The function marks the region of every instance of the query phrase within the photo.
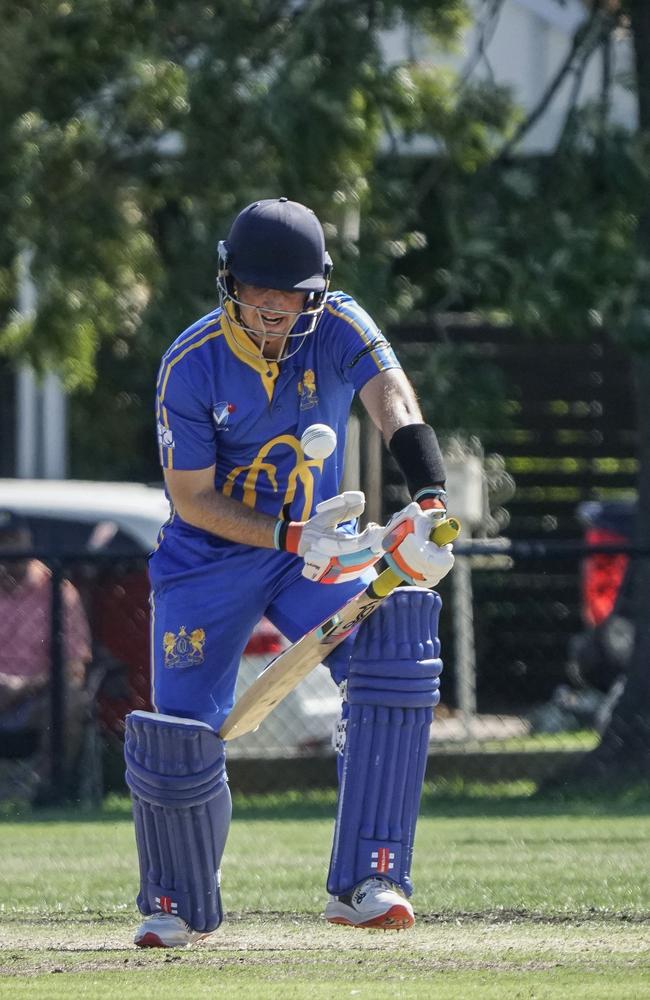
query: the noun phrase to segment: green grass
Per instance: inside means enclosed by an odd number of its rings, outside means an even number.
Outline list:
[[[492,739],[481,741],[480,746],[482,752],[492,751],[501,752],[534,752],[589,751],[599,744],[600,737],[597,731],[589,729],[548,733],[534,733],[497,740]]]
[[[333,796],[329,791],[236,800],[236,813],[224,863],[223,891],[228,920],[209,940],[188,952],[139,952],[130,945],[135,925],[136,859],[128,803],[113,798],[101,814],[62,812],[5,816],[0,827],[0,997],[147,997],[163,989],[182,999],[215,995],[219,989],[241,998],[422,997],[470,1000],[498,998],[646,998],[650,971],[650,890],[647,861],[650,845],[647,789],[616,799],[537,799],[524,784],[505,786],[447,786],[444,791],[424,795],[414,867],[416,928],[405,934],[385,934],[330,927],[320,919],[332,828]]]

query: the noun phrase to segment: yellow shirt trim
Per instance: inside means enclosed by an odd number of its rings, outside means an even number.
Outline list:
[[[332,315],[345,321],[358,333],[364,343],[369,347],[372,342],[365,330],[354,320],[348,315],[333,308],[331,304],[326,301],[325,307]],[[378,369],[381,371],[383,370],[382,365],[375,355],[375,350],[372,350],[370,353]]]
[[[298,481],[303,484],[304,502],[301,517],[306,520],[310,515],[313,503],[314,481],[311,469],[323,470],[323,459],[305,459],[299,440],[294,435],[280,435],[268,441],[262,446],[251,464],[233,468],[228,475],[222,489],[224,496],[231,496],[236,482],[241,475],[245,473],[242,502],[251,509],[255,508],[257,496],[257,480],[261,474],[266,476],[276,494],[278,490],[277,475],[277,466],[268,460],[269,455],[276,446],[285,445],[292,449],[296,455],[295,464],[289,474],[282,507],[292,502],[296,494]]]
[[[211,317],[202,327],[190,334],[184,339],[173,345],[173,346],[170,350],[176,351],[192,341],[215,323],[215,318]],[[159,388],[164,374],[167,370],[167,367],[173,362],[169,361],[161,368],[157,383],[157,389]],[[220,325],[217,332],[222,332]],[[200,342],[203,343],[204,339]]]
[[[258,373],[270,403],[272,399],[275,383],[279,373],[279,363],[250,353],[255,345],[242,328],[235,321],[230,303],[226,303],[224,308],[223,325],[223,330],[227,344],[231,350],[239,360],[246,364]]]
[[[176,356],[167,364],[164,375],[161,379],[157,403],[158,417],[166,428],[169,428],[167,410],[164,404],[164,399],[169,378],[172,368],[191,351],[200,347],[208,341],[216,338],[222,335],[224,331],[221,326],[217,329],[198,340],[193,342]],[[168,447],[166,462],[163,461],[164,468],[173,469],[173,450]],[[161,448],[161,458],[165,457]],[[197,334],[193,334],[192,337],[187,338],[188,341]],[[209,324],[201,329],[205,329]]]

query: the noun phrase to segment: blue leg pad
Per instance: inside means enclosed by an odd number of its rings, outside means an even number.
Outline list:
[[[219,884],[219,868],[231,820],[231,800],[226,778],[224,744],[211,727],[202,722],[135,710],[127,716],[125,741],[126,781],[131,791],[140,869],[140,890],[136,903],[144,916],[161,911],[182,917],[193,930],[209,932],[218,927],[223,918]]]
[[[333,849],[328,881],[328,892],[340,896],[368,877],[381,875],[399,884],[409,896],[412,891],[410,873],[416,822],[426,765],[433,709],[439,702],[440,646],[437,631],[441,602],[437,593],[417,588],[398,588],[359,629],[351,659],[347,689],[348,713],[347,730],[340,774],[340,787]]]

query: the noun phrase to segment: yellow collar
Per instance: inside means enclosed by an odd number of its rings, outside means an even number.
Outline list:
[[[231,350],[239,360],[246,364],[258,373],[270,401],[272,397],[275,383],[279,373],[279,366],[278,362],[264,358],[253,353],[255,347],[254,343],[234,318],[234,309],[231,302],[225,302],[223,309],[224,316],[222,326],[226,341]]]

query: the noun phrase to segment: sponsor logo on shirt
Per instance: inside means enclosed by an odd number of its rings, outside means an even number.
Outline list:
[[[172,668],[183,668],[201,664],[204,660],[204,647],[206,639],[206,634],[204,628],[197,628],[188,633],[185,626],[182,626],[177,634],[169,631],[163,634],[164,659],[165,667]]]
[[[319,402],[316,390],[316,383],[314,371],[309,369],[304,372],[303,378],[298,383],[298,392],[300,396],[300,409],[303,410],[314,407]]]
[[[170,428],[166,427],[160,420],[157,425],[157,433],[158,443],[160,447],[170,448],[174,449],[175,444],[172,432]]]
[[[214,423],[217,430],[220,431],[226,430],[230,415],[235,409],[235,404],[226,401],[222,401],[214,405],[212,410]]]

